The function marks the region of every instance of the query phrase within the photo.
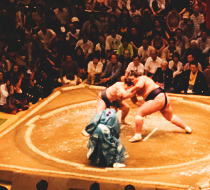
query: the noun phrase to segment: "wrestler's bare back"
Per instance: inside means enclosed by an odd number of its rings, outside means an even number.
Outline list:
[[[136,90],[136,94],[143,97],[144,99],[145,100],[151,91],[159,87],[152,79],[146,76],[139,76],[141,77],[135,78],[133,82],[135,86],[134,85],[133,89]]]
[[[107,87],[106,93],[107,97],[110,101],[110,102],[114,101],[118,99],[121,99],[126,92],[127,84],[126,86],[124,82],[116,82],[116,83],[108,88]]]

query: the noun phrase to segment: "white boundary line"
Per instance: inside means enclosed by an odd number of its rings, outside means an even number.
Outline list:
[[[157,127],[153,129],[152,132],[147,135],[142,141],[146,141],[158,128],[159,127]]]
[[[210,157],[210,154],[205,157],[198,160],[196,160],[184,163],[174,165],[162,166],[158,167],[140,168],[118,168],[118,170],[127,171],[147,171],[158,170],[169,169],[187,166],[200,162],[205,161],[209,161]],[[78,169],[83,170],[92,171],[105,172],[110,171],[114,171],[117,169],[113,168],[109,168],[101,169],[89,167],[87,167],[81,164],[76,163],[63,160],[61,160],[60,163],[62,163],[67,165],[76,166]],[[60,159],[51,156],[37,149],[29,139],[27,142],[28,147],[36,153],[44,157],[44,158],[52,160],[59,163],[59,162]],[[52,116],[54,114],[67,109],[78,107],[79,104],[85,105],[84,104],[84,103],[79,103],[77,104],[76,104],[68,106],[54,110],[40,117],[42,120],[43,118],[45,119]],[[210,110],[210,106],[202,103],[199,103],[199,107],[209,110]],[[31,126],[27,129],[26,134],[30,136],[32,132],[33,131],[29,128],[34,128],[36,126]],[[183,100],[183,102],[192,104],[192,102],[191,101]],[[86,106],[87,105],[94,102],[95,101],[88,101],[90,102],[85,102]],[[153,133],[158,129],[155,128]],[[151,133],[150,137],[152,135]]]
[[[47,104],[52,100],[61,94],[61,92],[60,91],[56,91],[55,93],[48,98],[34,109],[21,119],[19,120],[13,125],[12,126],[1,133],[0,134],[0,138],[1,138],[15,128],[25,120],[29,117],[35,113]]]

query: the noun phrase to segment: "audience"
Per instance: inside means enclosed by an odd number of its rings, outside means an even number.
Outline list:
[[[210,49],[209,30],[207,30],[204,20],[206,15],[206,0],[198,0],[190,4],[187,0],[155,1],[156,0],[126,1],[118,1],[94,0],[92,8],[90,8],[89,3],[84,1],[72,1],[64,0],[60,2],[42,0],[38,2],[34,1],[18,1],[17,6],[5,7],[0,10],[0,39],[4,44],[1,50],[0,65],[0,83],[5,90],[7,85],[15,91],[6,97],[1,105],[1,111],[14,113],[27,108],[29,102],[36,103],[38,99],[47,97],[55,88],[64,84],[77,85],[83,81],[91,84],[108,86],[120,80],[121,76],[128,76],[132,71],[137,75],[148,75],[154,79],[161,86],[167,83],[170,87],[163,87],[170,91],[171,87],[171,77],[167,77],[168,70],[172,69],[172,86],[175,92],[181,93],[183,86],[185,86],[184,91],[187,93],[185,77],[188,71],[188,75],[195,78],[193,72],[189,75],[189,70],[195,67],[198,71],[195,72],[200,78],[202,71],[209,85],[209,63]],[[207,94],[206,89],[198,90],[196,81],[194,90],[196,94]],[[25,61],[25,67],[20,66],[17,57],[23,60],[22,65]],[[3,105],[13,105],[14,110],[9,107],[5,110]],[[198,66],[192,66],[191,62],[197,62]],[[160,81],[160,76],[164,79]]]

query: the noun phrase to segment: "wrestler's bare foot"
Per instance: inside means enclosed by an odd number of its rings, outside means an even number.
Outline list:
[[[113,168],[121,168],[127,166],[125,164],[119,163],[114,163],[113,166]]]
[[[191,134],[192,132],[192,130],[188,125],[185,129],[186,133]]]
[[[138,142],[142,140],[142,138],[141,134],[137,133],[136,133],[133,138],[132,138],[128,141],[132,143],[134,142]]]
[[[85,131],[87,130],[83,129],[82,132],[83,135],[87,137],[90,135]]]
[[[131,125],[131,123],[129,122],[124,121],[126,120],[121,120],[121,124],[124,125]]]

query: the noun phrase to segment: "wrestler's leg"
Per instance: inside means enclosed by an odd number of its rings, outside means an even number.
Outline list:
[[[183,129],[188,133],[191,133],[192,130],[191,129],[189,126],[185,125],[183,121],[177,116],[173,114],[173,112],[172,108],[170,104],[170,102],[168,102],[167,106],[162,110],[160,111],[164,118],[169,121],[173,124]]]
[[[123,100],[120,104],[120,110],[122,110],[121,121],[122,124],[131,124],[127,122],[125,122],[125,119],[129,112],[130,108],[128,104],[124,101]]]
[[[141,135],[142,133],[143,121],[144,117],[151,114],[161,110],[163,108],[164,104],[164,94],[162,93],[163,94],[159,94],[154,100],[150,100],[146,102],[137,110],[137,114],[135,118],[136,133],[135,133],[134,137],[129,140],[131,142],[136,142],[141,140],[142,139]]]
[[[106,109],[106,105],[104,101],[99,97],[98,96],[97,102],[97,106],[96,111],[97,113],[101,113],[102,111]]]

